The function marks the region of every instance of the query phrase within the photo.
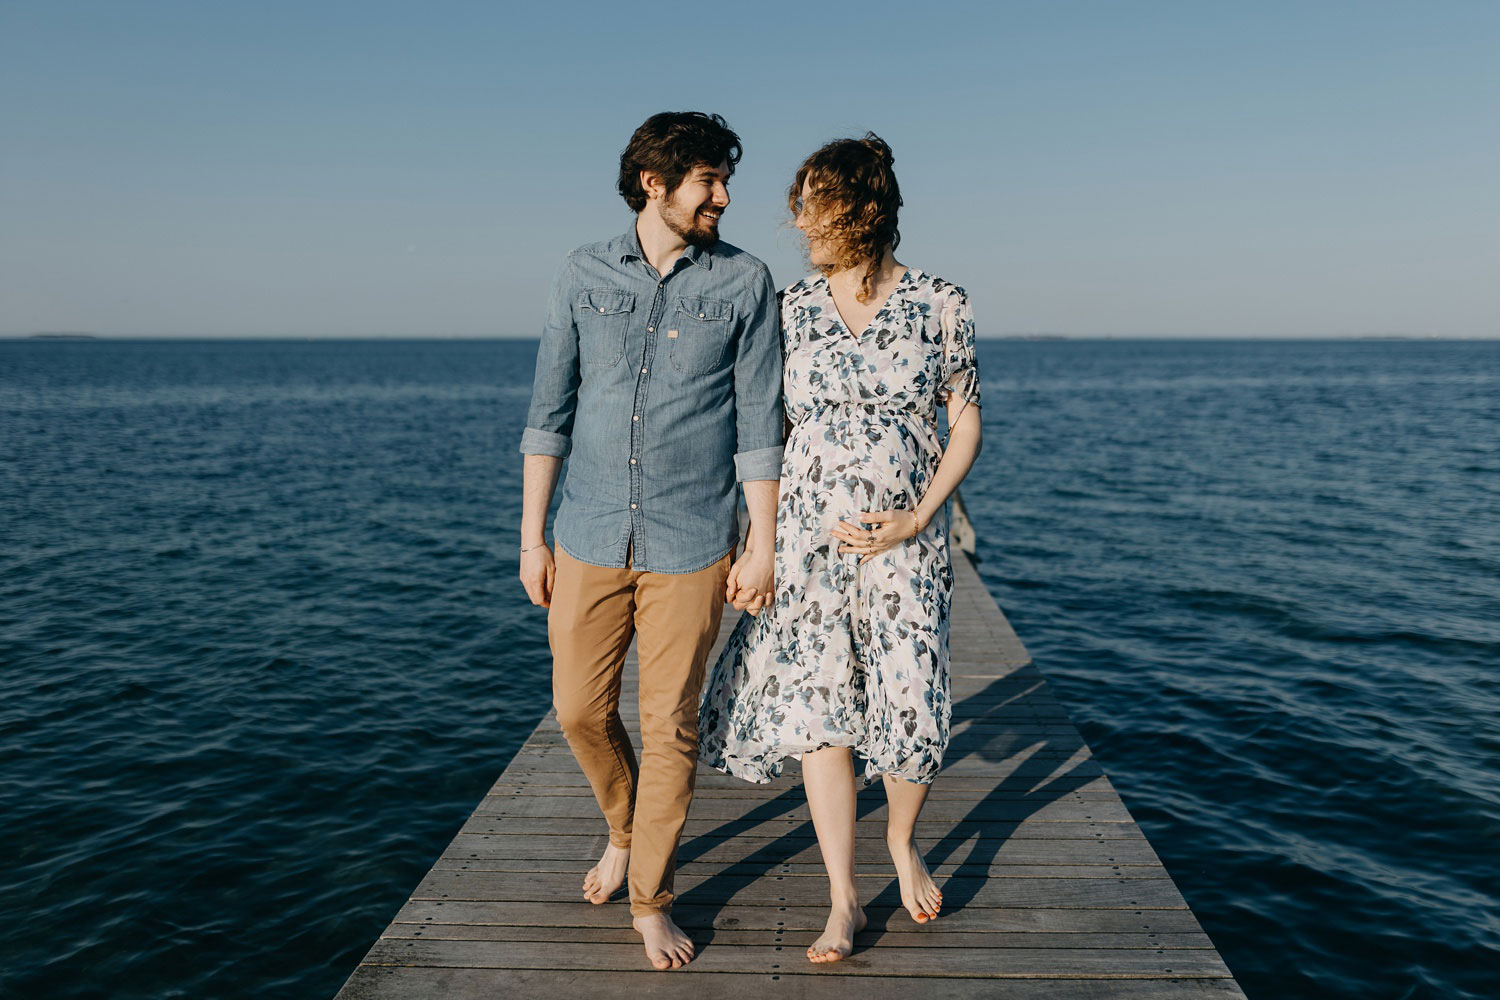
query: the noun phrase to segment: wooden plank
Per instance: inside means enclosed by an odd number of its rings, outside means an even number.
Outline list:
[[[1002,780],[1014,769],[1029,765],[1029,773],[1047,776],[1060,769],[1062,764],[1076,760],[1080,763],[1089,757],[1085,749],[1033,740],[1017,745],[1017,741],[1005,739],[1006,734],[994,734],[994,738],[988,736],[976,741],[967,754],[953,761],[951,766],[958,776],[985,776],[997,772]],[[567,746],[549,747],[524,747],[517,751],[514,766],[516,770],[555,770],[572,772],[579,770],[576,761]],[[948,776],[949,766],[946,760],[940,779]],[[789,772],[798,766],[790,759],[786,764]],[[1043,761],[1053,762],[1045,771],[1040,770]],[[1015,752],[1004,752],[1015,745]]]
[[[989,697],[977,695],[955,699],[952,706],[952,720],[955,725],[966,722],[983,722],[998,727],[1011,723],[1056,726],[1070,725],[1070,717],[1062,703],[1032,698]],[[619,715],[633,733],[637,732],[639,719],[634,693],[627,690],[622,695]]]
[[[1016,839],[995,840],[989,848],[981,851],[979,841],[968,841],[966,847],[925,852],[929,865],[943,861],[983,862],[992,866],[1015,865],[1076,864],[1138,866],[1159,866],[1159,860],[1147,842],[1089,839],[1036,841]],[[514,859],[532,860],[551,859],[594,863],[608,841],[604,830],[594,834],[566,834],[547,836],[493,834],[485,836],[459,834],[441,857],[448,862]],[[740,837],[728,838],[698,838],[684,842],[678,852],[679,864],[694,862],[725,864],[758,860],[773,865],[822,863],[815,842],[805,840],[790,844],[781,837]],[[890,858],[884,843],[866,839],[856,841],[856,864],[890,865]]]
[[[946,830],[935,831],[925,819],[917,827],[917,839],[924,844],[978,841],[986,844],[1011,839],[1076,839],[1091,837],[1103,840],[1143,840],[1144,836],[1134,823],[968,821],[954,824]],[[684,825],[684,838],[689,840],[701,837],[775,836],[791,843],[814,838],[811,823],[805,820],[777,818],[762,820],[747,818],[729,821],[695,819],[690,817]],[[576,834],[589,825],[573,818],[504,816],[500,817],[471,817],[461,829],[462,833],[483,835],[504,834]],[[857,823],[855,840],[872,839],[884,842],[884,830],[879,824]],[[604,830],[603,819],[597,819],[597,829]]]
[[[995,865],[943,862],[927,866],[934,879],[946,879],[960,876],[992,879],[1011,878],[1060,878],[1081,879],[1118,878],[1162,878],[1161,869],[1156,865],[1021,865],[1015,864]],[[676,870],[682,874],[705,876],[717,873],[726,875],[786,878],[826,878],[826,870],[820,862],[789,865],[760,862],[695,862],[680,863]],[[577,861],[530,858],[521,860],[483,860],[451,861],[441,858],[431,871],[464,871],[506,873],[531,873],[577,875]],[[888,877],[894,877],[894,871],[888,859],[883,866]]]
[[[888,946],[930,948],[1061,948],[1088,949],[1134,948],[1161,950],[1213,947],[1207,935],[1200,932],[1148,934],[1053,932],[957,932],[925,927],[908,931],[888,929],[862,932],[855,937],[857,947]],[[459,940],[565,943],[607,942],[639,946],[639,936],[630,926],[557,926],[425,923],[421,924],[393,924],[384,936],[388,939]],[[697,945],[764,945],[768,937],[762,930],[695,928],[685,928]],[[815,931],[809,929],[795,940],[811,941]],[[783,944],[796,946],[790,938]]]
[[[492,802],[506,802],[520,797],[547,798],[579,798],[594,801],[592,790],[586,781],[555,780],[574,777],[561,771],[552,777],[520,778],[514,782],[493,786],[485,797]],[[1037,793],[1024,790],[990,790],[971,784],[959,784],[962,778],[934,786],[926,802],[950,802],[974,805],[983,802],[1031,802]],[[772,788],[768,786],[752,786],[742,789],[718,785],[697,788],[694,794],[694,801],[718,799],[734,802],[806,802],[806,795],[802,788]],[[1084,780],[1066,794],[1071,801],[1119,802],[1118,795],[1107,780],[1101,776]],[[884,802],[884,791],[877,784],[857,799],[861,806]]]
[[[1191,911],[1180,908],[1130,910],[1035,908],[1015,906],[945,912],[934,924],[920,926],[921,931],[939,930],[945,933],[997,932],[1034,933],[1101,933],[1129,937],[1137,934],[1202,932]],[[500,905],[477,901],[412,899],[400,909],[392,923],[441,926],[446,924],[605,927],[628,926],[628,909],[621,901],[601,905],[579,904],[574,896],[565,901],[518,901]],[[795,932],[815,934],[823,929],[827,914],[826,904],[779,907],[732,904],[698,905],[688,901],[674,906],[673,917],[684,929],[763,930],[776,934]],[[917,928],[906,911],[893,904],[866,905],[871,932]]]
[[[1101,978],[1228,978],[1229,972],[1213,949],[1097,949],[1075,948],[932,949],[882,945],[858,949],[838,967],[835,976],[883,976],[900,969],[932,978],[991,978],[1032,979],[1086,976]],[[592,942],[588,947],[535,948],[534,942],[441,940],[381,938],[366,958],[368,964],[517,969],[572,969],[602,971],[634,971],[639,969],[641,949],[637,943]],[[823,968],[805,960],[805,946],[790,944],[717,945],[703,949],[693,963],[695,972],[761,973],[780,969],[782,975],[827,975]]]
[[[520,769],[503,773],[488,794],[539,794],[566,793],[566,789],[589,790],[589,783],[580,770],[533,771]],[[1040,782],[1029,782],[1022,787],[996,783],[992,777],[972,775],[945,775],[931,787],[929,795],[934,798],[1015,798],[1032,794],[1031,788]],[[782,795],[805,798],[804,787],[792,776],[784,775],[770,784],[752,785],[730,775],[715,772],[699,774],[694,795],[714,795],[728,792],[755,796]],[[1086,795],[1092,791],[1108,791],[1112,796],[1117,794],[1097,761],[1079,761],[1077,765],[1054,761],[1045,769],[1036,769],[1042,779],[1060,771],[1072,779],[1082,779],[1073,790],[1075,794]],[[862,798],[884,797],[882,786],[876,783],[859,790]]]
[[[891,997],[925,997],[939,985],[923,977],[891,975],[874,984],[868,979],[831,973],[803,976],[764,972],[749,974],[704,973],[690,966],[672,973],[614,971],[605,973],[570,970],[505,970],[438,967],[408,968],[361,965],[340,993],[339,1000],[490,1000],[495,998],[586,997],[590,1000],[636,1000],[641,997],[711,997],[715,1000],[765,1000],[769,995],[790,1000],[870,1000],[872,987]],[[943,1000],[1243,1000],[1243,992],[1229,979],[1163,979],[1141,980],[1099,979],[1010,980],[981,978],[949,978],[940,983]]]
[[[1119,878],[1077,879],[1037,878],[994,879],[957,876],[943,882],[944,908],[1014,907],[1119,909],[1182,908],[1187,906],[1163,870],[1157,878]],[[578,898],[580,878],[576,875],[434,870],[422,879],[411,898],[501,902]],[[682,873],[674,880],[679,901],[696,905],[733,902],[743,905],[827,905],[827,886],[813,880],[766,877],[706,876]],[[896,879],[888,875],[856,875],[862,900],[897,905]]]
[[[1037,796],[1038,801],[993,799],[975,801],[940,798],[929,801],[922,810],[922,821],[928,825],[965,821],[1081,821],[1133,823],[1119,798],[1076,800],[1070,794],[1054,797],[1044,793]],[[486,796],[472,815],[478,819],[510,816],[597,819],[599,808],[591,796],[547,796],[515,795],[504,797]],[[774,816],[811,821],[806,798],[727,799],[706,796],[693,802],[691,815],[700,820],[738,820],[745,816],[747,803],[763,818]],[[861,818],[882,819],[887,807],[883,800],[867,799],[861,803]]]
[[[1002,732],[1014,735],[1045,736],[1057,740],[1070,740],[1082,747],[1077,731],[1070,723],[1040,723],[1018,722],[1010,723],[998,722],[979,716],[953,720],[950,727],[950,735],[973,731],[978,732]],[[565,746],[566,742],[553,714],[550,711],[523,745],[528,746]]]
[[[898,995],[1074,1000],[1243,997],[1232,976],[967,558],[956,559],[951,648],[954,717],[945,765],[924,809],[917,839],[945,895],[944,915],[919,926],[902,907],[884,839],[885,795],[880,783],[859,787],[856,856],[870,927],[857,938],[855,954],[841,963],[814,966],[801,954],[826,918],[826,880],[795,760],[773,784],[755,785],[702,770],[679,854],[674,918],[701,946],[694,963],[671,974],[649,972],[622,897],[600,907],[581,901],[581,877],[607,844],[604,823],[552,713],[543,718],[338,995],[338,999],[586,995],[592,1000],[625,996],[868,999],[872,987]],[[634,652],[623,683],[621,717],[633,729],[637,716]],[[738,616],[726,608],[718,641],[724,642]]]

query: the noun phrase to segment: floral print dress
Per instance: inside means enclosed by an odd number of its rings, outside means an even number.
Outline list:
[[[784,758],[829,746],[847,746],[866,759],[865,782],[885,773],[927,784],[940,769],[949,729],[948,625],[952,582],[946,510],[939,512],[923,532],[860,564],[858,553],[840,553],[831,529],[862,511],[914,508],[923,496],[941,456],[936,410],[951,391],[979,404],[972,311],[961,287],[909,268],[864,331],[855,336],[842,321],[823,276],[806,277],[782,293],[784,388],[790,431],[785,444],[776,526],[774,602],[757,616],[742,615],[709,677],[700,715],[700,760],[716,768],[759,783],[780,775]]]

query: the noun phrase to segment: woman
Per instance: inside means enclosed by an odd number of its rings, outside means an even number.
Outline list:
[[[914,826],[946,747],[950,714],[947,633],[952,579],[944,504],[970,468],[981,444],[972,314],[962,288],[897,262],[899,192],[889,146],[874,134],[828,143],[803,162],[789,191],[788,203],[817,272],[783,292],[784,386],[789,421],[777,517],[774,594],[759,614],[742,616],[714,669],[700,716],[701,760],[757,783],[779,775],[785,757],[800,758],[809,806],[830,882],[831,909],[825,930],[807,951],[813,962],[837,961],[851,953],[853,936],[866,925],[854,878],[855,791],[852,752],[865,758],[864,780],[882,776],[889,803],[887,842],[898,874],[902,903],[919,924],[936,917],[942,900],[913,841]],[[938,403],[946,404],[951,430],[946,450],[938,439]]]

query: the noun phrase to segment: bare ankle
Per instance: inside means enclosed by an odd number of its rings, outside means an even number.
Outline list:
[[[846,890],[830,890],[830,905],[836,910],[852,911],[860,908],[857,890],[850,888]]]

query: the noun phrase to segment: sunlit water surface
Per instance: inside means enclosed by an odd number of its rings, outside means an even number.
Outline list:
[[[522,431],[534,342],[11,342],[0,342],[0,800],[8,849],[0,878],[0,996],[57,998],[331,997],[545,710],[549,694],[545,623],[515,583]],[[983,342],[985,454],[962,491],[977,529],[981,573],[1077,722],[1251,998],[1494,997],[1500,934],[1500,342]]]

